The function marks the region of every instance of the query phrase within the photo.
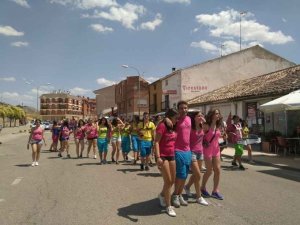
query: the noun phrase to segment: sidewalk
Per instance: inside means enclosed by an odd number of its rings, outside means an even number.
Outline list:
[[[285,156],[279,155],[272,153],[267,153],[260,151],[252,151],[252,156],[255,163],[259,165],[263,165],[275,167],[281,169],[286,169],[290,170],[299,171],[300,173],[300,155],[296,156],[293,154]],[[234,148],[230,147],[228,147],[222,151],[222,156],[226,157],[233,158],[235,152]],[[247,162],[247,150],[244,150],[244,153],[242,158],[244,162]]]
[[[10,139],[15,136],[21,134],[29,134],[30,126],[31,125],[23,125],[25,126],[8,127],[2,128],[1,132],[0,133],[0,142],[2,142],[2,143],[8,139]]]

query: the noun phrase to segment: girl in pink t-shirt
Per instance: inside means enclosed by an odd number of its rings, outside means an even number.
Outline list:
[[[192,128],[190,134],[190,146],[192,154],[192,164],[191,162],[192,175],[189,180],[190,181],[186,184],[184,188],[188,196],[191,197],[190,188],[192,184],[194,184],[196,192],[196,199],[197,203],[207,206],[208,204],[205,199],[201,196],[200,187],[201,173],[200,169],[202,168],[202,163],[204,158],[203,155],[203,146],[202,144],[204,136],[204,132],[202,126],[205,121],[204,115],[199,111],[195,111],[190,113],[189,114],[189,115],[191,119]]]
[[[40,153],[42,145],[42,140],[46,146],[46,143],[44,137],[44,131],[40,125],[41,124],[41,120],[37,119],[35,122],[35,127],[32,128],[29,137],[27,147],[28,150],[31,143],[32,153],[32,166],[37,166],[39,165],[38,161],[40,157]]]
[[[93,146],[93,150],[94,158],[95,159],[97,158],[96,153],[96,149],[98,133],[97,129],[98,125],[97,126],[97,121],[96,119],[93,124],[93,121],[90,119],[88,119],[88,121],[86,125],[85,126],[85,132],[88,142],[87,157],[88,159],[89,155],[92,146]]]
[[[223,200],[223,196],[219,192],[219,187],[221,167],[219,139],[221,135],[220,128],[222,121],[222,117],[218,109],[214,109],[209,111],[206,117],[206,122],[203,126],[204,131],[205,135],[203,141],[203,146],[204,158],[206,167],[206,171],[203,177],[202,181],[201,190],[202,196],[207,197],[213,197],[220,200]],[[214,170],[214,176],[213,181],[214,184],[211,196],[206,189],[206,185],[208,180],[212,173]]]
[[[85,131],[85,124],[84,120],[80,119],[78,122],[78,123],[74,132],[75,142],[76,146],[76,150],[77,158],[82,158],[82,154],[84,149],[84,145]],[[79,154],[79,150],[80,148],[80,152]]]
[[[175,161],[175,143],[177,135],[174,130],[177,117],[177,111],[173,109],[169,109],[165,115],[169,119],[167,124],[164,120],[159,123],[156,129],[156,133],[154,146],[157,165],[163,177],[164,183],[163,188],[161,192],[158,196],[160,203],[161,207],[166,207],[167,214],[171,216],[177,216],[171,205],[171,189],[175,181],[176,168]]]

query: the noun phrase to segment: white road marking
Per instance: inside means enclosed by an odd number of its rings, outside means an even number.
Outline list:
[[[19,177],[17,178],[13,181],[11,185],[16,185],[20,183],[23,178],[24,177]]]

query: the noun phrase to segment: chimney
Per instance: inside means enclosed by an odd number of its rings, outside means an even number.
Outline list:
[[[172,72],[175,72],[176,70],[176,68],[174,67],[172,67]]]

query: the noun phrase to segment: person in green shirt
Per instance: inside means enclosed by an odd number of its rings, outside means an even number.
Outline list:
[[[106,156],[107,158],[108,144],[108,139],[111,128],[106,118],[104,117],[103,117],[99,120],[98,125],[98,135],[97,144],[99,153],[100,163],[101,164],[105,164],[107,163]]]
[[[138,124],[139,137],[140,141],[140,150],[141,162],[140,166],[141,170],[149,170],[149,167],[150,155],[152,151],[153,141],[155,137],[155,130],[156,128],[153,122],[150,121],[149,113],[145,112],[144,111],[143,117],[143,121]]]
[[[128,154],[130,151],[130,124],[127,122],[125,122],[125,126],[124,127],[121,131],[121,135],[122,139],[121,144],[122,153],[124,161],[127,161],[128,159]]]
[[[133,163],[134,165],[138,161],[139,155],[140,144],[139,141],[138,130],[139,116],[134,114],[133,119],[131,122],[130,129],[131,138],[131,142],[133,153],[134,160]]]

